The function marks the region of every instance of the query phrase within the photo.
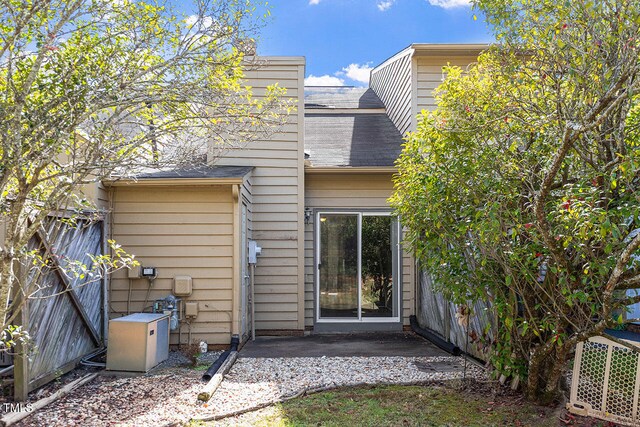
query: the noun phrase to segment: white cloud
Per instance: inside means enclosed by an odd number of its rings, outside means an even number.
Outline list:
[[[373,67],[368,64],[357,64],[353,63],[341,70],[349,79],[359,82],[367,84],[369,83],[370,73]]]
[[[395,0],[382,0],[384,1],[379,1],[377,4],[378,9],[382,12],[386,11],[388,9],[394,4]]]
[[[365,84],[369,84],[370,72],[372,68],[369,63],[361,64],[352,63],[341,70],[336,72],[331,75],[327,74],[320,76],[309,75],[303,83],[307,86],[345,86],[345,80],[347,79],[354,82]]]
[[[201,17],[197,15],[190,15],[185,20],[188,26],[190,26],[190,27],[194,25],[200,20],[200,25],[204,28],[209,28],[213,23],[213,19],[209,16],[205,16]]]
[[[309,0],[309,5],[316,5],[320,3],[320,0]]]
[[[305,86],[345,86],[344,80],[334,76],[327,75],[319,76],[309,75],[304,81]]]
[[[440,7],[446,9],[450,9],[460,7],[465,7],[470,6],[470,0],[426,0],[430,5]]]
[[[190,26],[192,26],[197,22],[198,18],[198,16],[196,15],[191,15],[186,18],[186,24]]]

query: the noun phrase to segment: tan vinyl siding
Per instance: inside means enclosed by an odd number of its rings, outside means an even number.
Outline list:
[[[108,191],[102,182],[98,181],[94,181],[82,185],[76,190],[73,191],[79,194],[80,198],[84,198],[90,201],[95,206],[98,211],[105,212],[109,210],[109,204]],[[71,159],[65,154],[61,154],[57,157],[61,164],[68,163]],[[90,145],[91,143],[87,138],[80,133],[76,133],[75,136],[78,140]],[[95,175],[90,175],[86,177],[87,181],[95,180]]]
[[[303,236],[303,194],[304,190],[303,149],[303,98],[304,58],[262,58],[267,62],[258,70],[248,72],[246,76],[255,96],[263,95],[266,87],[275,83],[287,89],[287,96],[297,102],[298,111],[292,114],[281,133],[274,135],[270,140],[252,142],[241,150],[230,150],[216,161],[216,165],[254,166],[251,179],[252,206],[251,211],[251,235],[263,249],[255,270],[255,330],[269,330],[278,329],[299,330],[304,328],[304,295],[302,287],[304,270],[302,242]]]
[[[158,276],[153,282],[147,306],[151,306],[155,299],[163,298],[172,292],[174,275],[187,275],[193,278],[193,294],[183,300],[199,302],[199,314],[191,324],[193,341],[205,340],[211,344],[228,344],[231,334],[232,308],[234,304],[233,281],[234,274],[233,269],[234,203],[230,186],[199,186],[143,187],[133,185],[112,188],[111,237],[119,243],[143,265],[158,268]],[[111,278],[111,317],[126,315],[129,284],[126,269],[113,274]],[[130,309],[131,313],[142,311],[149,283],[147,279],[133,279]],[[187,340],[187,327],[183,323],[183,343]],[[177,344],[178,334],[172,333],[172,344]]]
[[[93,203],[98,211],[107,211],[109,208],[109,204],[108,191],[105,187],[102,182],[94,183],[83,185],[79,190],[81,197],[85,198]]]
[[[411,77],[411,51],[408,50],[397,58],[393,58],[385,64],[377,68],[372,72],[370,86],[382,101],[385,105],[387,114],[396,127],[403,135],[410,129],[412,120],[411,101],[412,86]]]
[[[423,110],[432,110],[436,108],[436,103],[433,94],[434,89],[438,87],[444,79],[443,66],[452,65],[463,67],[467,67],[468,65],[477,61],[477,57],[473,56],[449,56],[445,57],[433,56],[427,57],[416,57],[417,73],[417,77],[416,81],[417,87],[416,93],[417,101],[416,99],[417,110],[414,114],[418,114]]]
[[[247,239],[252,239],[252,233],[253,227],[252,223],[253,219],[253,206],[252,183],[252,177],[250,173],[244,180],[241,192],[244,203],[247,205]]]
[[[314,209],[323,208],[332,209],[369,209],[373,208],[390,209],[387,200],[393,192],[392,174],[383,173],[377,174],[337,174],[306,174],[305,206]],[[305,326],[309,327],[313,326],[314,320],[314,225],[314,217],[305,226]],[[409,324],[409,316],[414,314],[414,300],[413,259],[405,250],[403,254],[402,283],[402,315],[404,325]]]

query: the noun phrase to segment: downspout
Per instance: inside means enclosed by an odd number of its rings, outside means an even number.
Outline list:
[[[237,359],[238,355],[239,336],[232,336],[230,349],[224,352],[212,365],[203,376],[202,378],[206,383],[198,394],[198,401],[204,402],[208,402],[216,391],[224,379],[224,377],[230,370]]]
[[[116,204],[115,200],[116,194],[116,188],[110,185],[109,190],[109,201],[108,224],[108,232],[109,240],[113,241],[114,215]],[[105,338],[105,345],[109,344],[108,343],[108,321],[111,317],[111,310],[113,299],[113,283],[110,276],[107,283],[107,300],[108,308],[107,313],[105,331],[106,329]],[[109,247],[109,256],[111,256],[113,251]]]
[[[210,381],[226,360],[232,352],[237,352],[239,343],[239,337],[234,335],[231,339],[230,349],[223,352],[218,358],[208,369],[203,375],[202,378],[203,381]]]
[[[252,341],[255,341],[255,302],[254,304],[255,298],[255,264],[251,263],[250,266],[250,303],[251,309],[250,313],[251,319],[251,331]]]
[[[239,336],[240,332],[239,324],[240,320],[239,314],[241,301],[240,300],[240,287],[242,286],[242,282],[240,264],[242,262],[241,257],[240,244],[240,215],[239,202],[240,189],[238,184],[233,184],[231,190],[232,190],[233,210],[233,268],[232,307],[232,315],[231,336]]]

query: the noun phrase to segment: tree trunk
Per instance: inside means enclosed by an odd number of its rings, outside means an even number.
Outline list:
[[[538,348],[533,353],[529,365],[526,393],[528,398],[535,401],[540,404],[547,405],[552,403],[558,399],[560,391],[560,380],[564,372],[569,352],[562,346],[558,347],[556,344],[548,343]]]

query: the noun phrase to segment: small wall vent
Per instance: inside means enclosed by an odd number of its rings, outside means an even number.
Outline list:
[[[192,293],[192,278],[189,276],[175,276],[174,281],[173,294],[177,296],[190,296]]]

